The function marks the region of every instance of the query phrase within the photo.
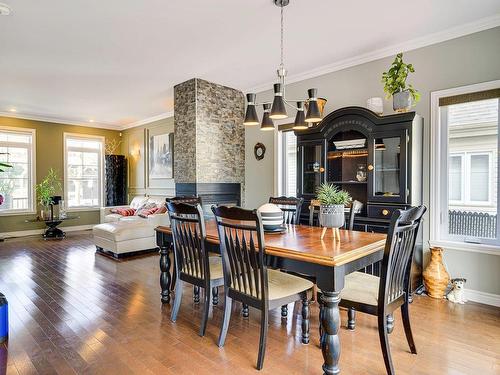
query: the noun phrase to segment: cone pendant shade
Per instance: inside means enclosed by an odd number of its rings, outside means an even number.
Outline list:
[[[261,130],[266,131],[270,131],[274,130],[274,125],[273,121],[270,117],[270,104],[267,103],[262,105],[264,110],[261,126]]]
[[[275,94],[271,110],[270,117],[272,119],[283,119],[288,118],[287,111],[286,113],[285,103],[282,94],[282,86],[280,83],[276,83],[275,85],[274,83],[274,94]]]
[[[305,115],[304,111],[303,102],[297,102],[297,111],[293,128],[295,130],[304,130],[308,128],[307,124],[305,121]]]
[[[247,107],[245,117],[243,124],[246,125],[259,125],[259,120],[255,106],[256,94],[251,93],[246,95],[247,99]]]
[[[319,122],[322,120],[321,115],[320,109],[319,108],[317,98],[317,89],[309,89],[308,92],[309,99],[308,102],[308,108],[305,120],[306,122],[311,123]]]

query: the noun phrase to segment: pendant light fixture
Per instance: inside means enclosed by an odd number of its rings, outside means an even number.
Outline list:
[[[274,4],[280,8],[281,14],[281,60],[277,70],[278,82],[274,84],[274,96],[271,107],[271,102],[262,103],[264,107],[264,112],[261,130],[270,130],[274,129],[274,125],[273,120],[288,118],[286,107],[287,106],[297,111],[293,129],[300,130],[306,129],[321,120],[326,99],[317,97],[317,89],[308,89],[308,99],[296,100],[287,100],[285,93],[285,80],[287,73],[284,64],[284,25],[283,8],[289,4],[289,0],[274,0]],[[256,111],[256,94],[252,93],[247,94],[247,106],[244,125],[255,125],[259,123],[258,115]],[[308,112],[304,114],[304,106]],[[291,103],[296,102],[296,105]]]
[[[270,131],[275,129],[273,121],[270,117],[271,105],[270,103],[264,103],[263,106],[263,111],[264,109],[263,116],[261,126],[261,130],[266,131]]]

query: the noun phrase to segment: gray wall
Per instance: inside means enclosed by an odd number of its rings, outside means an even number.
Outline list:
[[[430,92],[439,90],[500,79],[500,27],[404,53],[405,59],[415,66],[416,72],[409,80],[422,94],[421,100],[415,110],[424,117],[425,126],[424,137],[424,203],[429,207],[429,192]],[[287,86],[287,96],[295,98],[306,96],[308,88],[315,87],[319,89],[319,95],[328,98],[325,114],[339,108],[351,105],[365,106],[367,97],[384,96],[382,85],[380,81],[381,73],[387,69],[394,58],[389,57],[296,83]],[[262,132],[256,127],[246,127],[246,179],[247,187],[246,198],[247,206],[256,207],[267,200],[273,193],[275,173],[273,135]],[[445,258],[452,276],[465,276],[468,280],[466,288],[500,295],[500,255],[491,255],[450,250],[445,252]],[[267,150],[266,158],[259,162],[253,156],[253,146],[258,141],[265,143]],[[258,94],[258,102],[272,98],[272,90]],[[384,114],[392,113],[392,101],[384,101]],[[427,219],[424,230],[424,240],[426,244],[429,237],[429,223]]]
[[[170,133],[174,132],[174,118],[170,117],[140,126],[128,129],[122,132],[122,137],[123,141],[121,145],[122,154],[127,155],[128,169],[128,193],[129,201],[136,195],[165,196],[175,196],[175,184],[173,178],[149,179],[149,152],[148,141],[150,136],[159,134]]]

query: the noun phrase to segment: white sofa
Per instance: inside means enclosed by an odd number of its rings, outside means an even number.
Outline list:
[[[137,220],[142,222],[147,221],[153,228],[159,225],[169,225],[168,217],[168,213],[158,214],[149,215],[146,219],[139,216],[123,216],[118,214],[111,211],[118,208],[131,208],[136,209],[146,202],[153,202],[159,204],[165,203],[165,197],[161,196],[135,196],[131,201],[130,205],[118,206],[105,207],[101,207],[100,212],[100,223],[110,223],[119,221],[124,220],[129,221],[133,220]]]
[[[168,213],[149,215],[146,219],[139,216],[124,216],[111,212],[112,209],[120,207],[136,209],[146,202],[150,202],[161,203],[165,202],[165,197],[155,197],[135,196],[129,206],[105,207],[101,208],[101,223],[93,227],[93,232],[94,242],[96,246],[97,252],[110,254],[117,258],[119,258],[126,254],[155,250],[157,249],[155,228],[160,225],[169,225]]]

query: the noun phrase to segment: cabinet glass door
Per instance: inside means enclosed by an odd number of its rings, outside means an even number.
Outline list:
[[[394,134],[394,133],[390,135],[381,134],[373,136],[371,148],[372,152],[371,163],[368,167],[371,177],[370,190],[371,200],[376,200],[391,201],[405,203],[406,199],[406,134]]]
[[[300,187],[301,187],[301,195],[314,195],[318,186],[323,182],[325,169],[324,166],[324,148],[322,143],[316,143],[314,144],[300,145],[300,152],[302,171],[302,179]]]

